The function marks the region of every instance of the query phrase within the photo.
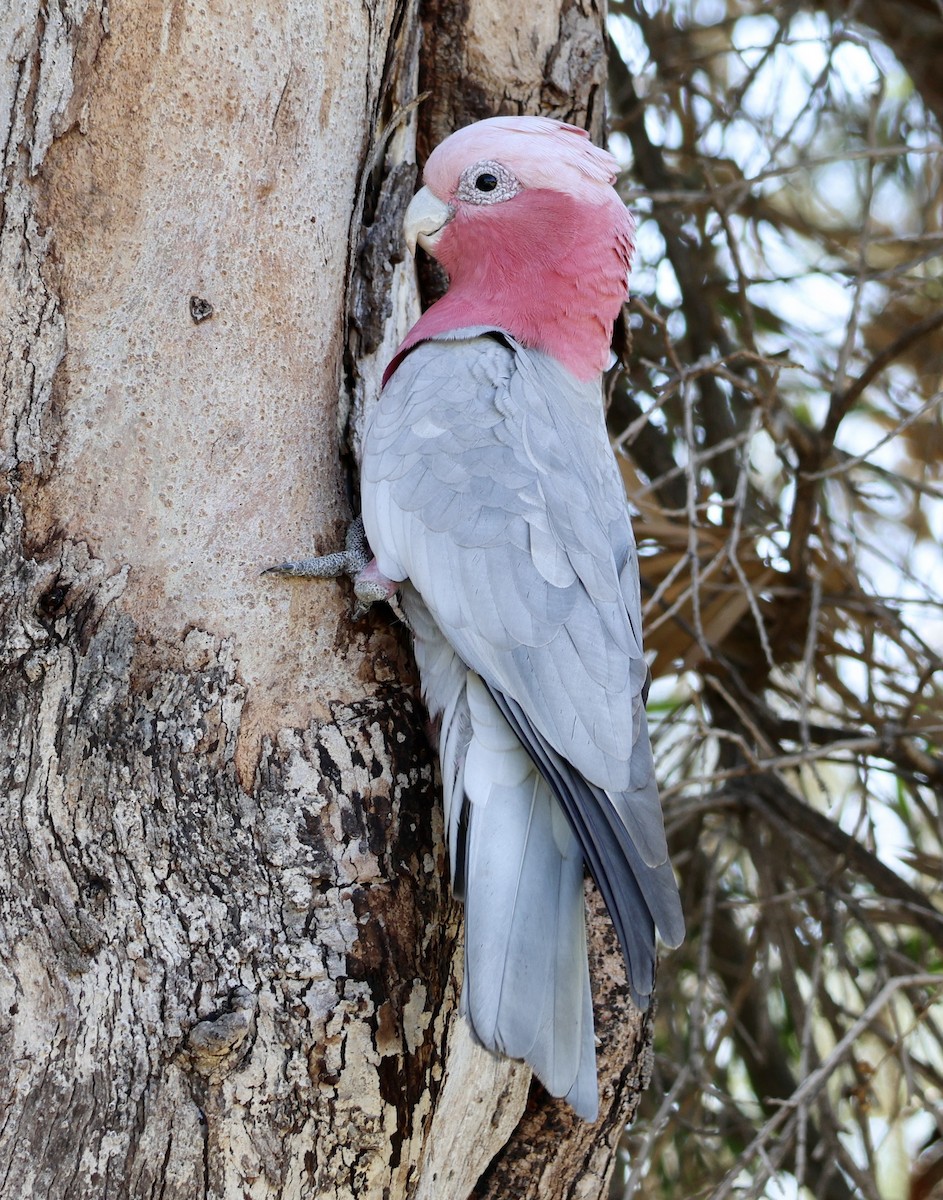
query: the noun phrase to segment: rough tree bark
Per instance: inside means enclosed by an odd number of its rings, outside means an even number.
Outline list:
[[[0,29],[2,428],[5,477],[0,496],[0,761],[4,833],[0,889],[0,1194],[12,1197],[273,1199],[603,1195],[620,1126],[640,1090],[646,1032],[626,1001],[608,923],[595,921],[603,1090],[599,1126],[583,1127],[529,1083],[527,1070],[478,1051],[457,1018],[459,915],[448,900],[432,759],[404,631],[383,611],[354,626],[342,587],[259,579],[260,568],[294,553],[330,548],[346,527],[363,408],[377,392],[379,370],[417,308],[412,268],[403,262],[397,224],[414,185],[415,99],[420,73],[436,93],[419,122],[427,140],[477,115],[527,109],[601,123],[602,17],[594,3],[519,4],[511,31],[498,0],[429,3],[424,20],[407,2],[310,0],[261,10],[241,0],[194,4],[132,0],[15,0]]]

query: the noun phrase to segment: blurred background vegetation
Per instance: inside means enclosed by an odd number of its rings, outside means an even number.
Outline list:
[[[937,1],[891,3],[637,3],[610,0],[610,144],[625,166],[623,194],[639,218],[638,253],[618,364],[609,377],[610,425],[633,506],[641,549],[648,647],[655,654],[652,710],[674,862],[682,882],[690,938],[661,962],[653,1083],[627,1136],[611,1196],[654,1200],[737,1197],[919,1200],[943,1194],[943,694],[943,208],[943,7]]]

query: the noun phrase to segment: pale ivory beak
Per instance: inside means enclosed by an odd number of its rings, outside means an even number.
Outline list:
[[[410,253],[415,254],[417,243],[429,252],[433,252],[436,239],[435,235],[452,219],[454,212],[452,208],[432,193],[427,187],[423,187],[413,198],[408,207],[404,219],[404,230],[406,243]]]

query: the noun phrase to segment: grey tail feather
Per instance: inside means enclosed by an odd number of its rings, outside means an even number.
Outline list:
[[[584,1042],[578,1073],[569,1091],[562,1097],[583,1120],[594,1122],[599,1116],[599,1096],[595,1050],[594,1018],[588,971],[585,975],[582,1031]],[[462,987],[459,1010],[475,1043],[491,1053],[499,1053],[496,1048],[482,1039],[475,1025],[469,999],[468,976],[466,972]],[[549,1087],[539,1072],[535,1072],[545,1087]]]
[[[477,1040],[488,1049],[526,1060],[553,1096],[565,1096],[581,1117],[594,1120],[598,1104],[592,1006],[586,947],[582,857],[575,834],[568,828],[563,846],[553,818],[558,802],[546,780],[535,772],[529,798],[518,788],[499,788],[486,802],[472,803],[465,852],[468,856],[465,934],[465,975],[461,1005]],[[505,864],[508,853],[519,863],[516,880],[503,873],[511,888],[489,886],[497,864]]]
[[[670,938],[679,940],[680,912],[674,880],[664,876],[672,870],[666,862],[656,869],[646,865],[606,795],[573,771],[532,726],[517,703],[493,688],[488,690],[534,763],[556,795],[580,843],[587,864],[607,906],[623,950],[630,989],[634,1002],[643,1010],[648,1005],[654,984],[656,922]]]

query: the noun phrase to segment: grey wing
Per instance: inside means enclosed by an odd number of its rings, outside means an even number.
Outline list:
[[[367,434],[364,459],[364,522],[381,570],[392,578],[409,578],[454,650],[524,719],[536,742],[554,753],[564,773],[590,786],[579,802],[599,810],[602,825],[624,828],[640,862],[654,869],[666,863],[667,853],[642,699],[648,669],[642,656],[637,561],[623,493],[603,425],[598,387],[578,383],[549,358],[476,330],[419,345],[400,365],[383,394]],[[667,942],[677,941],[681,913],[676,905],[653,913]],[[606,864],[585,852],[594,872]]]
[[[620,790],[630,786],[647,669],[642,655],[636,557],[623,494],[602,426],[598,390],[578,385],[549,359],[479,337],[421,345],[402,363],[384,393],[366,438],[364,461],[364,521],[381,570],[392,578],[410,578],[455,649],[481,674],[523,704],[544,736],[598,786]]]

